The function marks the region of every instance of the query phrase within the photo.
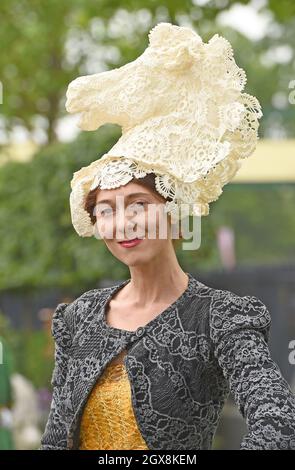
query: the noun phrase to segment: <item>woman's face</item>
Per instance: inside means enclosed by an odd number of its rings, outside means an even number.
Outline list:
[[[100,238],[102,238],[113,255],[128,266],[134,266],[139,264],[146,263],[156,257],[162,252],[172,247],[170,219],[164,211],[165,200],[156,194],[150,189],[131,181],[130,183],[115,189],[103,189],[99,190],[97,195],[95,212],[96,218],[96,230]],[[119,242],[135,239],[141,239],[140,242],[129,247]]]

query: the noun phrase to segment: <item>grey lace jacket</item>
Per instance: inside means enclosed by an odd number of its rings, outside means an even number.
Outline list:
[[[149,449],[189,450],[210,449],[224,402],[231,391],[249,429],[241,444],[241,449],[295,449],[295,397],[277,365],[271,358],[267,342],[271,323],[270,314],[264,303],[255,296],[240,296],[230,291],[212,288],[200,282],[189,273],[188,287],[176,301],[147,324],[134,332],[115,328],[106,323],[106,306],[115,292],[128,283],[130,278],[114,286],[87,291],[70,303],[62,303],[58,305],[53,316],[52,333],[55,340],[55,365],[52,377],[53,394],[50,412],[39,449],[78,449],[80,419],[90,391],[108,363],[124,349],[128,352],[124,359],[131,387],[132,405],[139,429]]]

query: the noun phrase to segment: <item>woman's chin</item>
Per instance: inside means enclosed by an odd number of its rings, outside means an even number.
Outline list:
[[[149,255],[149,253],[145,250],[139,249],[141,250],[126,250],[123,254],[121,250],[120,249],[120,253],[116,248],[116,250],[115,254],[113,251],[114,256],[123,263],[128,266],[131,267],[137,266],[148,263],[153,259],[153,256]]]

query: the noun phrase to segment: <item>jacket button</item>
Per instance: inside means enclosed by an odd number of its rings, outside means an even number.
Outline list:
[[[142,336],[144,332],[144,328],[143,327],[139,327],[136,331],[136,336],[140,337],[141,336]]]

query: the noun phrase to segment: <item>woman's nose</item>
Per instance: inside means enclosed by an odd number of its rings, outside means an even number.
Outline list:
[[[116,238],[124,240],[125,239],[130,239],[132,238],[132,234],[137,227],[137,222],[134,217],[132,217],[121,214],[116,220]]]

